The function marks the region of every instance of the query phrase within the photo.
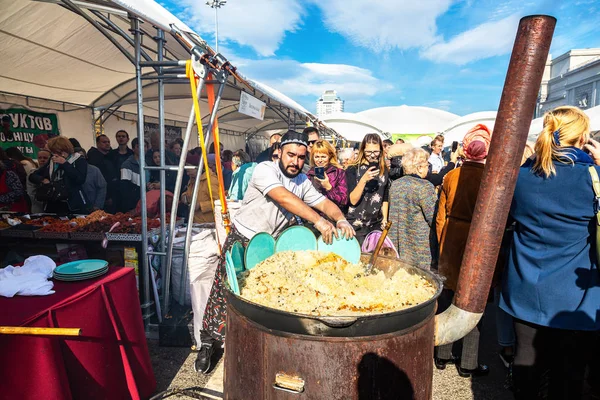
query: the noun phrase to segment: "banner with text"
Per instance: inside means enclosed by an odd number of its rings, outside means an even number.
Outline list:
[[[165,125],[165,144],[167,149],[170,144],[174,142],[175,139],[182,137],[182,130],[180,127]],[[144,139],[150,142],[151,138],[154,134],[158,135],[160,131],[158,124],[148,122],[144,122]]]
[[[264,119],[265,112],[266,108],[266,104],[258,99],[242,91],[240,95],[239,112],[257,119],[262,120]]]
[[[2,128],[0,132],[0,146],[4,149],[11,147],[17,147],[25,156],[37,159],[38,150],[44,148],[49,138],[59,135],[58,118],[56,114],[38,112],[20,108],[11,108],[7,109],[0,109],[0,118],[8,116],[10,121],[2,121]]]

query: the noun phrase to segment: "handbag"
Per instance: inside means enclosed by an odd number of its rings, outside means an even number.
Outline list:
[[[600,253],[600,179],[596,169],[593,165],[589,167],[589,172],[591,176],[593,189],[595,194],[594,208],[594,212],[596,216],[596,251],[597,259],[599,259]]]
[[[61,179],[62,180],[53,181],[49,183],[42,185],[36,189],[35,196],[36,200],[43,202],[51,202],[64,201],[68,199],[69,195],[67,186],[65,180]]]

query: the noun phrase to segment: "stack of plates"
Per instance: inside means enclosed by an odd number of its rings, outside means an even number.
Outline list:
[[[90,260],[81,260],[68,263],[56,267],[54,271],[54,279],[62,281],[79,281],[98,277],[107,273],[108,269],[108,261],[102,260],[88,259]]]

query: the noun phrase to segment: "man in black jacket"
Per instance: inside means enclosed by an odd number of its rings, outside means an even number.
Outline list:
[[[110,139],[105,135],[103,134],[96,137],[96,147],[92,147],[88,152],[88,163],[99,168],[107,184],[107,193],[104,205],[104,210],[109,213],[115,213],[117,208],[118,192],[119,172],[115,164],[111,149]]]

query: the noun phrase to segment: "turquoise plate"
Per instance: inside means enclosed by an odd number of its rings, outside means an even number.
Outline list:
[[[226,265],[227,279],[230,287],[233,292],[237,295],[241,294],[240,293],[237,277],[230,252],[226,252]]]
[[[55,268],[54,272],[60,275],[79,275],[83,273],[87,273],[94,272],[100,270],[104,268],[108,265],[108,262],[104,260],[91,259],[89,260],[82,260],[70,262],[59,266]]]
[[[311,230],[303,226],[292,226],[280,234],[275,244],[275,253],[287,251],[317,250],[317,239]]]
[[[104,272],[108,271],[108,267],[106,267],[99,270],[86,273],[74,274],[63,274],[54,272],[54,276],[65,277],[65,278],[76,277],[80,277],[94,275],[100,272]]]
[[[231,256],[232,260],[236,273],[240,273],[244,271],[245,267],[244,266],[244,249],[242,245],[239,241],[233,243],[231,250]]]
[[[246,248],[244,257],[245,263],[245,267],[248,271],[253,268],[258,264],[274,254],[275,242],[274,238],[266,232],[261,232],[252,237]]]
[[[332,244],[328,245],[323,240],[320,236],[317,242],[317,247],[319,251],[332,252],[342,257],[347,261],[353,264],[356,264],[360,262],[361,250],[359,243],[356,238],[349,239],[342,238],[340,233],[340,236],[337,240],[334,236]]]
[[[108,269],[103,269],[105,270],[100,270],[100,271],[90,275],[80,276],[66,276],[54,275],[54,279],[56,280],[68,282],[72,282],[79,281],[96,278],[105,275],[108,271]]]

